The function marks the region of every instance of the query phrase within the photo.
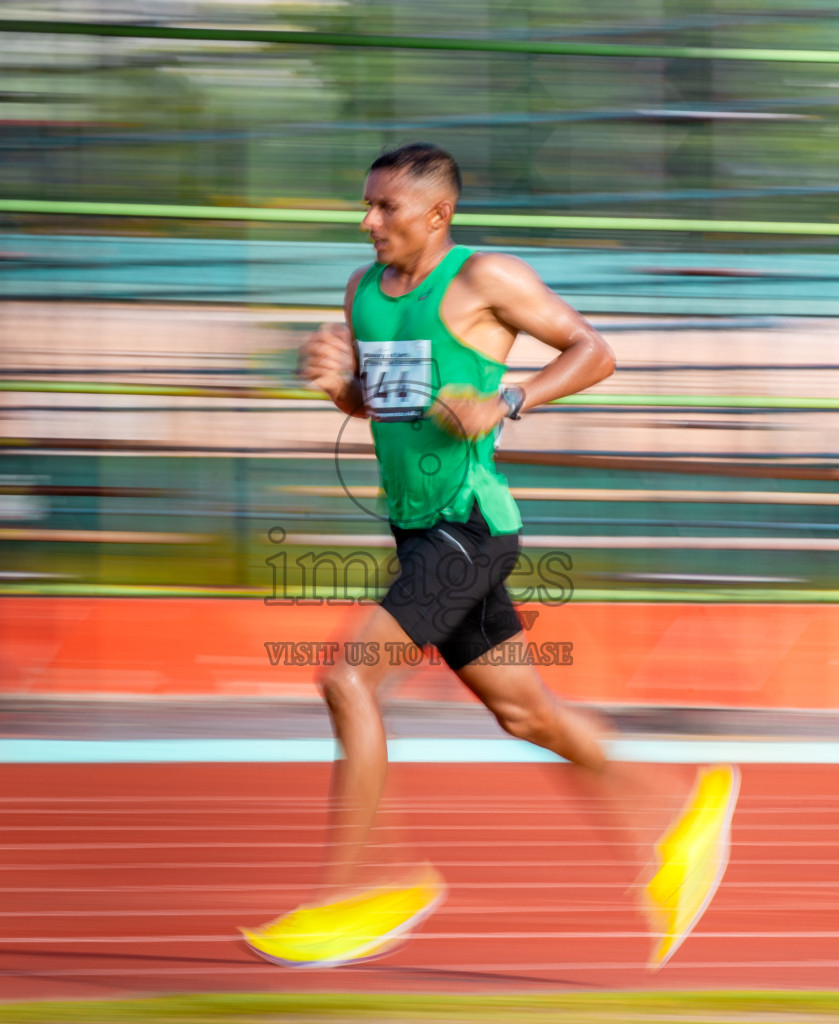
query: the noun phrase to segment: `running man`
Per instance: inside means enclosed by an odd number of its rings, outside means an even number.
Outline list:
[[[613,373],[616,361],[608,344],[585,319],[549,289],[527,264],[509,255],[473,251],[452,241],[450,227],[461,189],[460,172],[452,156],[432,145],[417,142],[386,153],[373,162],[365,186],[363,223],[376,251],[376,262],[353,273],[345,292],[345,325],[323,326],[301,349],[303,374],[345,414],[369,418],[401,572],[355,638],[387,652],[389,644],[434,645],[457,676],[485,705],[509,734],[544,747],[585,770],[596,792],[608,792],[620,802],[639,799],[638,788],[607,763],[595,721],[557,701],[532,665],[504,665],[503,645],[526,641],[504,583],[518,557],[521,518],[506,482],[493,465],[494,444],[501,424],[548,402],[588,389]],[[374,665],[350,666],[345,660],[323,669],[320,681],[344,757],[334,765],[331,842],[319,901],[244,934],[250,949],[277,963],[325,967],[358,962],[391,952],[438,904],[444,895],[444,880],[430,866],[402,884],[358,889],[357,872],[384,786],[387,762],[386,739],[376,691],[387,671],[387,658]],[[645,898],[659,942],[652,963],[663,964],[695,924],[716,889],[725,866],[738,778],[733,768],[701,772],[684,814],[665,832],[656,849],[659,870],[645,887]],[[505,364],[518,332],[525,332],[557,350],[557,357],[517,386],[503,386]]]

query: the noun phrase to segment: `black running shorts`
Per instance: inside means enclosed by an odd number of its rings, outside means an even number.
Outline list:
[[[381,602],[417,646],[435,645],[450,668],[457,670],[521,631],[522,625],[503,582],[515,567],[519,550],[519,534],[492,535],[476,503],[467,523],[439,522],[429,529],[413,530],[390,526],[396,540],[400,572]]]

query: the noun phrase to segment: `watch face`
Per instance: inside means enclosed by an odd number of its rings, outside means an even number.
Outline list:
[[[514,419],[518,419],[521,406],[523,404],[524,394],[521,388],[515,386],[511,386],[504,389],[502,393],[504,399],[508,405],[510,411],[507,418]]]

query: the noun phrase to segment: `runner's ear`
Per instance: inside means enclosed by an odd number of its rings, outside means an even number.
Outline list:
[[[454,213],[454,204],[449,198],[441,199],[432,206],[429,212],[429,225],[434,230],[438,230],[449,225]]]

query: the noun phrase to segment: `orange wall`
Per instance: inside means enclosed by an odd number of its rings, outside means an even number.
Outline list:
[[[311,665],[271,665],[264,644],[326,641],[332,636],[351,638],[360,608],[268,606],[258,599],[188,599],[13,597],[0,599],[0,685],[5,693],[43,695],[312,696],[316,693]],[[550,687],[573,700],[609,703],[701,706],[839,708],[839,659],[835,641],[839,633],[839,605],[573,604],[555,608],[532,604],[519,610],[539,612],[527,635],[543,654],[549,641],[571,644],[572,664],[543,666],[541,670]],[[471,700],[450,673],[425,661],[418,669],[394,671],[393,693],[398,696],[444,700]]]

